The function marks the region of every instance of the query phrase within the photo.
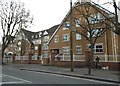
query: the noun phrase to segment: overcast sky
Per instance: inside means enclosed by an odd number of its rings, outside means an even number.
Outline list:
[[[70,0],[21,0],[24,4],[25,2],[25,6],[29,9],[30,9],[31,13],[34,17],[34,24],[29,30],[33,31],[37,32],[35,31],[39,31],[43,30],[48,29],[53,26],[61,23],[61,21],[62,21],[69,10],[70,8]],[[103,3],[108,1],[112,2],[112,0],[93,0],[91,1],[98,3],[99,1],[99,4],[103,4]],[[106,8],[108,9],[109,6],[110,11],[114,11],[114,9],[112,9],[113,7],[112,5],[108,6],[107,4]],[[74,4],[74,2],[77,0],[72,0]],[[117,1],[119,0],[115,0]]]
[[[70,8],[70,0],[19,0],[25,4],[26,8],[30,10],[32,15],[34,16],[34,25],[30,28],[27,29],[34,32],[35,32],[43,30],[48,29],[53,26],[61,23],[61,21],[62,21],[69,10]],[[112,2],[112,0],[92,0],[92,1],[97,3],[100,4],[100,5],[107,1]],[[102,5],[103,6],[107,9],[113,12],[114,12],[113,6],[111,5]],[[73,4],[76,0],[72,0]],[[116,0],[116,2],[120,1],[120,0]],[[1,33],[0,35],[1,37]],[[0,40],[1,42],[1,38]]]

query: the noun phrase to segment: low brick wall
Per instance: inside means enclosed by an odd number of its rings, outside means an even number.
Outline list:
[[[19,64],[28,64],[28,60],[23,61],[17,60],[15,60],[14,63]]]
[[[120,72],[120,62],[102,62],[100,63],[102,67],[108,66],[110,70],[119,70]]]
[[[119,66],[120,68],[120,62],[100,62],[100,64],[103,68],[104,67],[108,66],[110,70],[120,70]],[[56,61],[55,60],[54,65],[57,66],[70,67],[71,65],[70,61]],[[74,63],[74,67],[87,67],[86,63],[84,62],[86,61],[75,61]],[[95,65],[94,66],[95,68]]]
[[[70,61],[55,61],[55,64],[53,65],[58,66],[70,67],[71,65]],[[79,62],[81,61],[76,61],[73,63],[75,67],[85,67],[85,62],[83,61]]]
[[[19,64],[41,64],[41,60],[31,60],[30,62],[27,60],[22,61],[18,60],[15,60],[14,63]]]
[[[108,66],[110,70],[120,70],[119,66],[120,68],[120,62],[100,62],[100,64],[103,68],[104,67]],[[40,64],[42,63],[41,60],[31,60],[31,62],[29,63],[29,61],[27,60],[24,61],[16,60],[13,62],[17,64]],[[71,62],[69,61],[55,61],[54,64],[51,65],[66,67],[70,67],[71,66]],[[87,67],[86,62],[84,61],[76,61],[72,64],[74,64],[74,67]],[[49,65],[50,65],[50,64],[49,63]]]

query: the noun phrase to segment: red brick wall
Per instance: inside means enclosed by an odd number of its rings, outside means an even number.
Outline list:
[[[60,66],[67,67],[71,66],[71,65],[70,61],[55,61],[54,65],[56,66]],[[78,61],[76,61],[73,63],[75,67],[85,67],[85,62],[81,61],[82,62]]]
[[[110,70],[120,70],[119,66],[120,68],[120,62],[102,62],[100,63],[104,68],[104,66],[108,66]]]
[[[31,60],[31,62],[29,63],[29,61],[28,60],[22,61],[18,60],[15,60],[14,63],[21,64],[37,64],[41,64],[41,60]]]
[[[120,70],[119,66],[120,68],[120,62],[100,62],[100,64],[103,68],[104,67],[108,66],[110,70]],[[72,66],[71,65],[70,61],[55,61],[54,65],[57,66],[68,67]],[[85,61],[75,61],[74,63],[74,67],[86,67],[86,65]]]

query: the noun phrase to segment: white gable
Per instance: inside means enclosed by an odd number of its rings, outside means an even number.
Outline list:
[[[41,37],[42,33],[43,32],[39,32],[39,37]]]
[[[43,34],[43,35],[47,35],[48,33],[46,30]]]

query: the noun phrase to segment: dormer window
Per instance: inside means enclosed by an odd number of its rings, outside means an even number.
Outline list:
[[[70,22],[65,22],[63,30],[71,28],[70,27]]]
[[[32,38],[34,38],[34,35],[32,35]]]
[[[36,38],[38,38],[38,35],[36,35]]]
[[[41,37],[42,33],[43,32],[39,32],[39,37]]]
[[[58,41],[58,35],[55,35],[54,39],[54,43],[57,43]]]
[[[76,26],[76,27],[80,27],[80,20],[78,19],[75,20]]]

